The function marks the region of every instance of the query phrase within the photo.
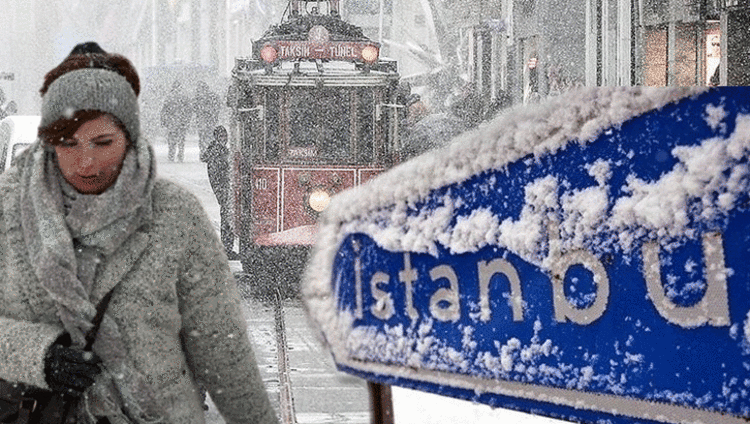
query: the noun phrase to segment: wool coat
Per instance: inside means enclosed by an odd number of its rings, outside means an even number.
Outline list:
[[[107,313],[117,322],[134,365],[154,388],[170,416],[171,423],[204,423],[204,413],[196,381],[205,387],[227,423],[273,423],[277,422],[255,362],[240,304],[240,298],[223,249],[213,227],[196,197],[186,190],[166,180],[157,179],[152,192],[153,218],[132,234],[118,250],[99,264],[91,293],[92,303],[97,304],[110,289],[114,289]],[[0,378],[47,389],[44,372],[44,357],[49,347],[64,331],[53,300],[37,280],[30,260],[21,225],[20,200],[20,174],[16,167],[0,176]]]

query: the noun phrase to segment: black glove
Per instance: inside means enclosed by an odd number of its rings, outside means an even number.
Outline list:
[[[44,360],[45,380],[53,391],[60,392],[77,397],[81,395],[86,389],[94,383],[96,377],[101,371],[100,365],[101,359],[94,353],[90,351],[84,351],[70,347],[70,337],[66,335],[58,339],[49,349]]]

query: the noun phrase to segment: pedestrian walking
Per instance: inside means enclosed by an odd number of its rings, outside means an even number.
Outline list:
[[[211,143],[214,129],[218,123],[221,104],[219,96],[211,90],[205,81],[198,81],[196,88],[196,92],[193,104],[194,106],[195,119],[199,140],[199,145],[200,153],[202,156],[206,148]]]
[[[229,156],[229,151],[227,146],[228,134],[225,126],[217,126],[213,131],[213,136],[212,141],[207,147],[201,157],[201,160],[206,163],[208,177],[213,191],[220,207],[220,216],[221,222],[220,229],[222,242],[229,259],[234,260],[240,259],[238,255],[233,249],[234,241],[234,235],[231,225],[231,209],[230,205],[231,197]]]
[[[205,387],[227,423],[277,423],[255,361],[240,307],[240,298],[219,239],[196,197],[176,184],[156,177],[154,151],[141,136],[138,105],[139,77],[128,58],[103,51],[95,42],[77,46],[63,62],[46,74],[42,88],[42,106],[39,139],[20,156],[17,164],[0,176],[0,296],[0,417],[32,415],[28,422],[46,422],[36,414],[56,408],[57,415],[70,414],[68,422],[94,424],[159,423],[205,423],[198,385]]]
[[[184,152],[185,140],[188,129],[193,116],[193,111],[190,105],[191,103],[187,96],[182,94],[182,86],[179,80],[175,80],[162,108],[160,115],[162,126],[167,129],[168,157],[170,161],[184,162]]]

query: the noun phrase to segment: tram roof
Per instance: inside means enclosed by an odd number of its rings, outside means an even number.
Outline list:
[[[289,20],[278,25],[274,25],[269,28],[257,43],[261,44],[266,41],[273,40],[306,40],[312,27],[320,26],[325,27],[329,32],[331,40],[362,41],[372,41],[364,35],[362,29],[341,19],[338,15],[300,15],[290,18]]]
[[[246,58],[238,58],[235,63],[235,67],[232,72],[233,78],[249,81],[254,85],[271,86],[318,87],[379,86],[388,85],[400,78],[396,68],[396,61],[382,60],[368,68],[362,66],[349,61],[287,61],[281,62],[271,67],[256,59]]]

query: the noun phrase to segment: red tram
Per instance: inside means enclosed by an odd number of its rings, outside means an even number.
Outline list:
[[[316,218],[326,207],[331,196],[343,190],[363,183],[400,160],[399,126],[405,112],[396,61],[379,58],[380,45],[364,36],[361,29],[342,20],[338,12],[338,1],[303,1],[291,0],[285,20],[279,25],[272,26],[253,46],[253,57],[236,59],[229,96],[233,116],[230,134],[235,162],[235,232],[239,236],[241,261],[245,272],[253,275],[253,281],[278,288],[286,295],[294,295],[299,277],[316,232]],[[321,3],[328,10],[320,10]]]

